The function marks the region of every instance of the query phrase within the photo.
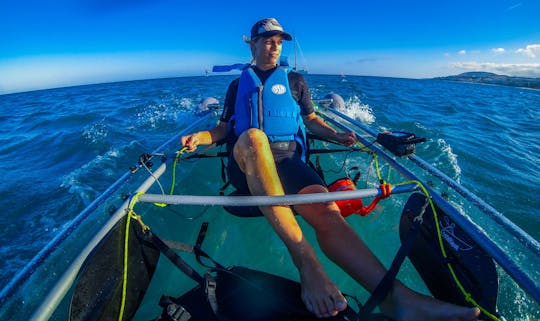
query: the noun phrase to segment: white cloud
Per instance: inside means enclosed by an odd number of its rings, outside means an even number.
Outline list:
[[[523,5],[524,4],[520,2],[520,3],[515,4],[507,8],[506,10],[509,11],[519,7]]]
[[[505,49],[500,47],[499,48],[495,48],[491,49],[491,52],[499,54],[497,53],[504,53],[505,51]]]
[[[457,69],[464,71],[482,71],[491,72],[504,75],[512,76],[531,77],[535,78],[540,76],[540,63],[521,64],[513,63],[503,63],[481,62],[455,62],[450,65]]]
[[[524,48],[521,48],[515,51],[517,53],[523,54],[531,58],[536,58],[536,53],[540,54],[540,44],[530,44],[532,45],[528,45]]]
[[[466,53],[466,50],[461,50],[457,53],[460,55],[466,55],[467,51]]]

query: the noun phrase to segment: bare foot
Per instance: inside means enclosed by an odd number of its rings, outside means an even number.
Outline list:
[[[345,310],[347,306],[347,301],[338,288],[328,277],[319,264],[314,264],[317,266],[306,266],[300,271],[302,288],[302,299],[308,310],[314,313],[317,317],[321,318],[335,316],[341,311]]]
[[[431,320],[436,321],[464,321],[475,320],[480,314],[480,310],[477,308],[464,307],[440,301],[434,298],[420,294],[404,287],[401,283],[396,283],[396,286],[389,296],[381,306],[381,312],[385,315],[397,321],[413,321],[420,320],[427,321]]]

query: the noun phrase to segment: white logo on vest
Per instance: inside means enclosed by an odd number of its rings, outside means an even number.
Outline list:
[[[277,85],[273,85],[271,89],[272,92],[277,95],[281,95],[285,93],[286,91],[286,87],[284,85],[280,84],[275,84]]]

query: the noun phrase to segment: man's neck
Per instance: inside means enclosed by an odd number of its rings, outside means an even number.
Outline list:
[[[277,64],[256,64],[256,67],[261,70],[264,71],[266,71],[274,68],[277,67]]]
[[[277,67],[277,65],[274,65],[272,68],[264,70],[260,69],[260,67],[256,65],[253,69],[255,72],[255,73],[259,78],[264,85],[265,82]]]

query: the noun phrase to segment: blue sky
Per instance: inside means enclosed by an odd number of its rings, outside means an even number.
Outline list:
[[[202,75],[215,64],[230,64],[249,61],[250,53],[242,38],[257,19],[275,16],[288,32],[296,34],[303,58],[301,62],[314,74],[340,74],[416,78],[443,76],[478,70],[510,75],[540,77],[540,0],[483,0],[421,1],[417,0],[339,1],[271,1],[99,0],[1,0],[0,12],[0,94],[5,93],[100,82],[195,75]],[[285,43],[284,52],[292,56],[292,43]]]

